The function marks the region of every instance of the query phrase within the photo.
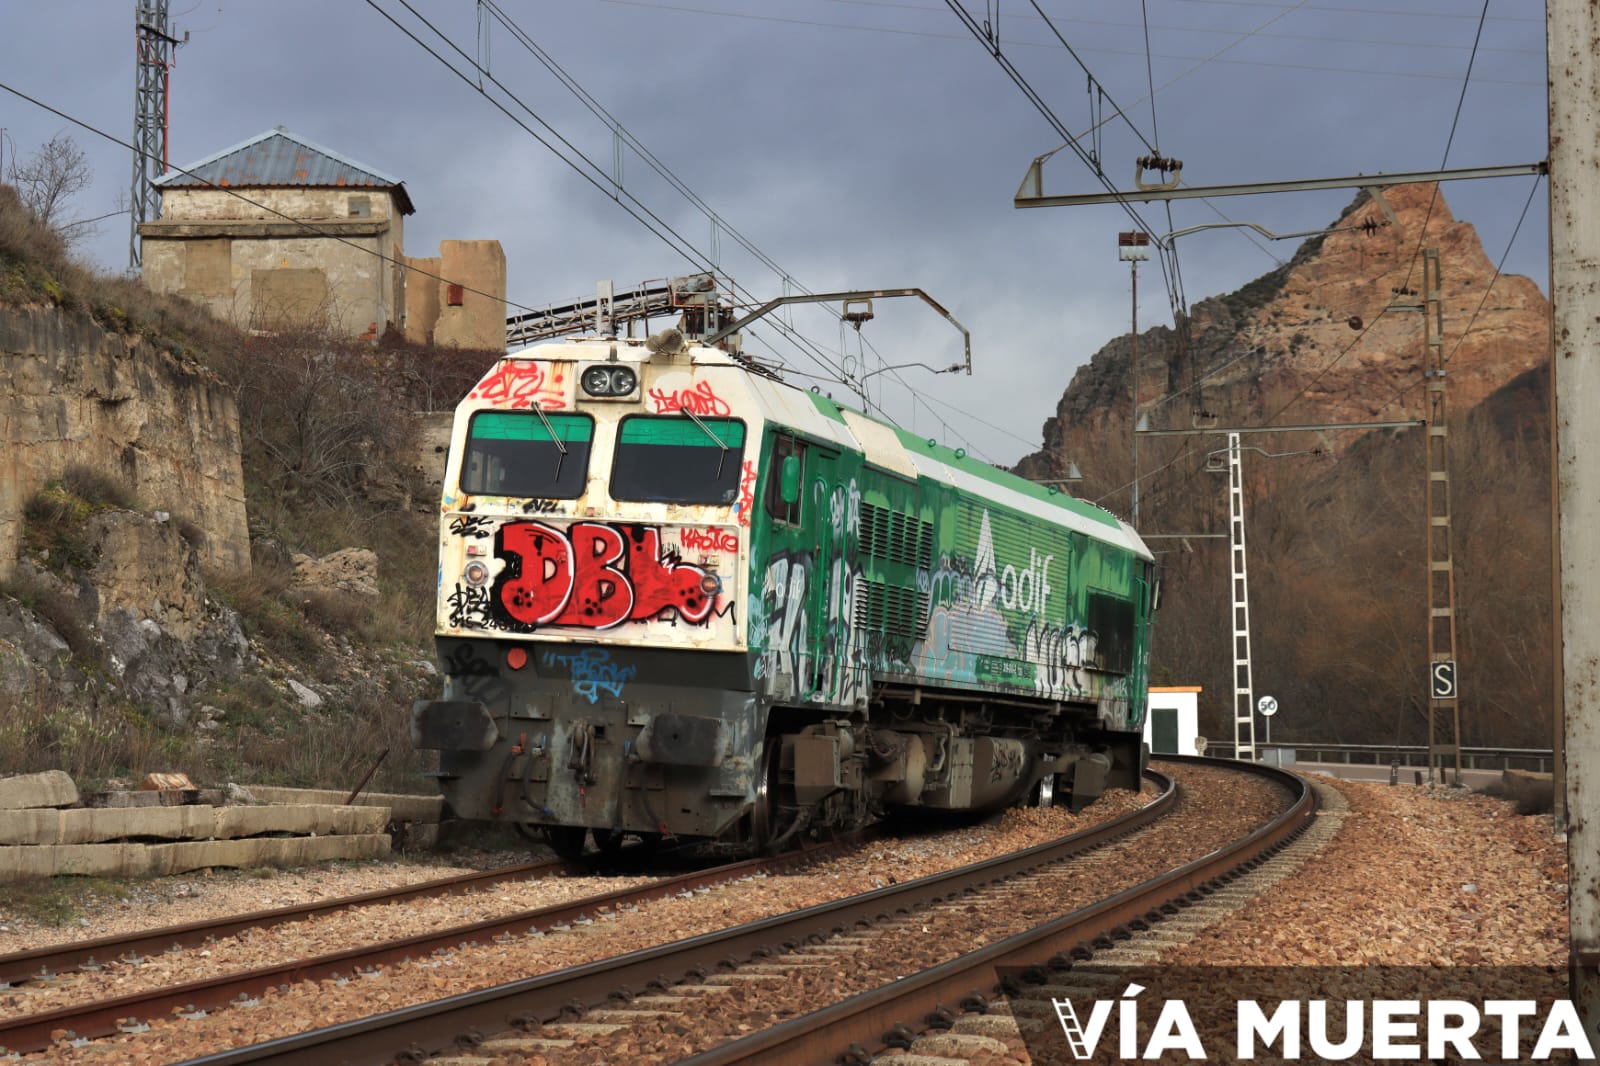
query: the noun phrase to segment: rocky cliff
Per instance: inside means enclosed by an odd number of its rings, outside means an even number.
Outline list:
[[[1140,407],[1153,428],[1188,428],[1208,412],[1223,424],[1249,425],[1397,420],[1422,417],[1424,325],[1421,313],[1392,306],[1422,302],[1423,268],[1418,246],[1439,249],[1449,404],[1456,412],[1472,408],[1505,383],[1548,360],[1548,303],[1530,278],[1496,275],[1472,225],[1452,217],[1443,192],[1425,184],[1384,190],[1393,218],[1363,192],[1331,226],[1333,231],[1306,241],[1290,263],[1229,294],[1203,300],[1193,307],[1188,348],[1182,351],[1173,330],[1163,327],[1139,333]],[[1112,340],[1078,370],[1043,433],[1045,448],[1018,464],[1024,474],[1059,477],[1067,459],[1077,460],[1101,492],[1128,481],[1122,467],[1097,479],[1090,460],[1110,440],[1127,441],[1133,338],[1125,336]],[[1327,437],[1323,443],[1339,451],[1357,436]],[[1111,462],[1128,461],[1113,450]]]
[[[206,372],[139,337],[108,331],[83,312],[53,307],[0,307],[0,579],[11,573],[17,559],[23,507],[38,490],[71,467],[89,468],[129,486],[146,508],[167,511],[199,530],[202,561],[217,568],[248,569],[250,558],[244,494],[238,412],[232,392]]]
[[[1424,320],[1417,306],[1426,296],[1419,248],[1438,248],[1448,404],[1451,523],[1464,743],[1546,748],[1550,742],[1549,308],[1529,278],[1496,275],[1471,225],[1453,218],[1443,196],[1428,185],[1385,190],[1394,219],[1363,194],[1323,234],[1304,243],[1290,262],[1230,294],[1196,304],[1185,348],[1166,327],[1138,335],[1140,410],[1155,429],[1402,421],[1424,417]],[[1272,727],[1279,740],[1421,743],[1428,739],[1426,664],[1431,571],[1423,431],[1289,432],[1246,438],[1245,489],[1254,684],[1281,703]],[[1166,594],[1153,641],[1152,675],[1158,683],[1201,685],[1201,732],[1232,740],[1228,483],[1205,472],[1224,438],[1188,435],[1141,438],[1139,527],[1162,562]],[[1086,476],[1075,492],[1126,516],[1130,510],[1133,337],[1113,339],[1079,369],[1044,429],[1045,448],[1021,461],[1023,474],[1059,478],[1070,459]]]

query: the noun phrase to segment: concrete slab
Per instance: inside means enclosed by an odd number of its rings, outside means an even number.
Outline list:
[[[350,807],[388,807],[394,820],[416,822],[437,823],[441,820],[444,802],[443,796],[433,796],[363,792]],[[319,804],[344,806],[347,794],[334,790],[305,789],[276,786],[255,785],[246,787],[250,794],[263,803],[276,804]]]
[[[70,776],[63,771],[53,770],[39,773],[16,775],[0,778],[0,809],[8,810],[69,807],[79,803],[79,792]]]
[[[93,793],[83,798],[84,806],[92,808],[143,808],[172,807],[188,805],[220,806],[227,800],[220,789],[192,789],[188,790],[148,790]]]
[[[250,837],[273,833],[332,835],[356,835],[382,832],[389,821],[388,808],[301,804],[292,805],[242,806],[215,808],[215,829],[210,835],[220,838]]]
[[[272,837],[237,840],[200,840],[161,844],[119,843],[0,846],[0,883],[62,875],[136,877],[173,874],[210,867],[247,868],[261,866],[300,866],[333,859],[356,859],[382,857],[389,853],[390,843],[387,834],[337,835],[313,837]]]

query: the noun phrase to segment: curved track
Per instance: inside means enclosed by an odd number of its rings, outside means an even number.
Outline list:
[[[908,1045],[916,1033],[933,1028],[947,1029],[960,1013],[981,1013],[1005,990],[995,985],[997,967],[1030,968],[1039,985],[1072,968],[1074,960],[1089,957],[1093,950],[1126,938],[1130,930],[1149,928],[1223,888],[1285,846],[1304,830],[1318,809],[1315,794],[1304,779],[1277,768],[1251,763],[1228,763],[1229,767],[1280,781],[1294,789],[1295,800],[1281,816],[1236,843],[1059,919],[815,1012],[809,1013],[687,1060],[693,1066],[729,1066],[758,1063],[762,1066],[798,1066],[823,1061],[868,1062],[877,1053]],[[1208,760],[1163,756],[1167,761],[1203,763]]]
[[[192,1060],[198,1066],[235,1066],[246,1063],[390,1063],[399,1060],[421,1062],[430,1056],[483,1042],[483,1033],[529,1032],[588,1009],[637,1001],[637,992],[661,991],[718,979],[716,973],[736,968],[741,960],[776,958],[806,942],[947,902],[984,885],[1024,876],[1108,844],[1161,818],[1176,806],[1178,794],[1170,778],[1151,772],[1162,794],[1151,804],[1083,832],[996,859],[709,934],[269,1042]]]

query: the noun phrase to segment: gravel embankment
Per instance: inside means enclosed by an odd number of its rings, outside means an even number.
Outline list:
[[[1550,832],[1548,816],[1519,816],[1498,799],[1375,784],[1338,782],[1351,807],[1340,832],[1316,860],[1163,961],[1212,965],[1506,963],[1564,966],[1566,955],[1566,870],[1564,845]],[[1063,811],[1012,811],[1001,823],[937,837],[879,843],[855,860],[840,860],[798,877],[762,878],[710,894],[649,904],[638,912],[608,915],[570,932],[431,959],[356,982],[326,982],[265,997],[257,1009],[224,1011],[194,1022],[156,1020],[154,1032],[77,1049],[60,1048],[29,1061],[159,1064],[296,1030],[308,1016],[326,1022],[394,1007],[411,999],[410,987],[423,986],[439,997],[878,887],[890,875],[902,880],[1050,839],[1126,808],[1133,798],[1123,792],[1076,818]],[[154,883],[139,900],[108,900],[84,911],[83,937],[165,924],[443,876],[440,865],[330,869],[261,879],[227,876]],[[484,917],[508,890],[408,906],[428,923]],[[4,919],[0,952],[68,938]],[[534,883],[518,905],[538,906],[538,891],[568,893],[574,885],[597,891],[616,880],[554,879]],[[262,934],[251,934],[225,969],[281,957],[285,946],[260,940],[261,956],[249,954]],[[179,959],[189,980],[213,971],[196,950]],[[0,1010],[33,1012],[50,1006],[6,1000],[0,992]],[[395,916],[385,917],[384,936],[396,935]],[[287,934],[302,950],[308,930]]]

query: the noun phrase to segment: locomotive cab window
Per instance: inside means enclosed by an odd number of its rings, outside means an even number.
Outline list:
[[[790,479],[785,476],[786,465],[790,459],[794,460],[792,482],[796,487],[804,485],[805,466],[807,447],[804,442],[786,434],[775,436],[772,464],[768,477],[768,490],[765,495],[766,512],[778,522],[790,525],[799,525],[801,521],[801,494],[797,492],[792,502],[785,502],[784,486]]]
[[[586,415],[527,411],[482,411],[471,416],[459,482],[461,491],[468,494],[565,499],[579,498],[585,488],[593,434],[593,419]]]
[[[683,414],[666,416],[629,415],[620,424],[610,484],[611,495],[615,500],[693,504],[732,505],[738,498],[746,430],[743,422],[729,418],[702,418]]]

